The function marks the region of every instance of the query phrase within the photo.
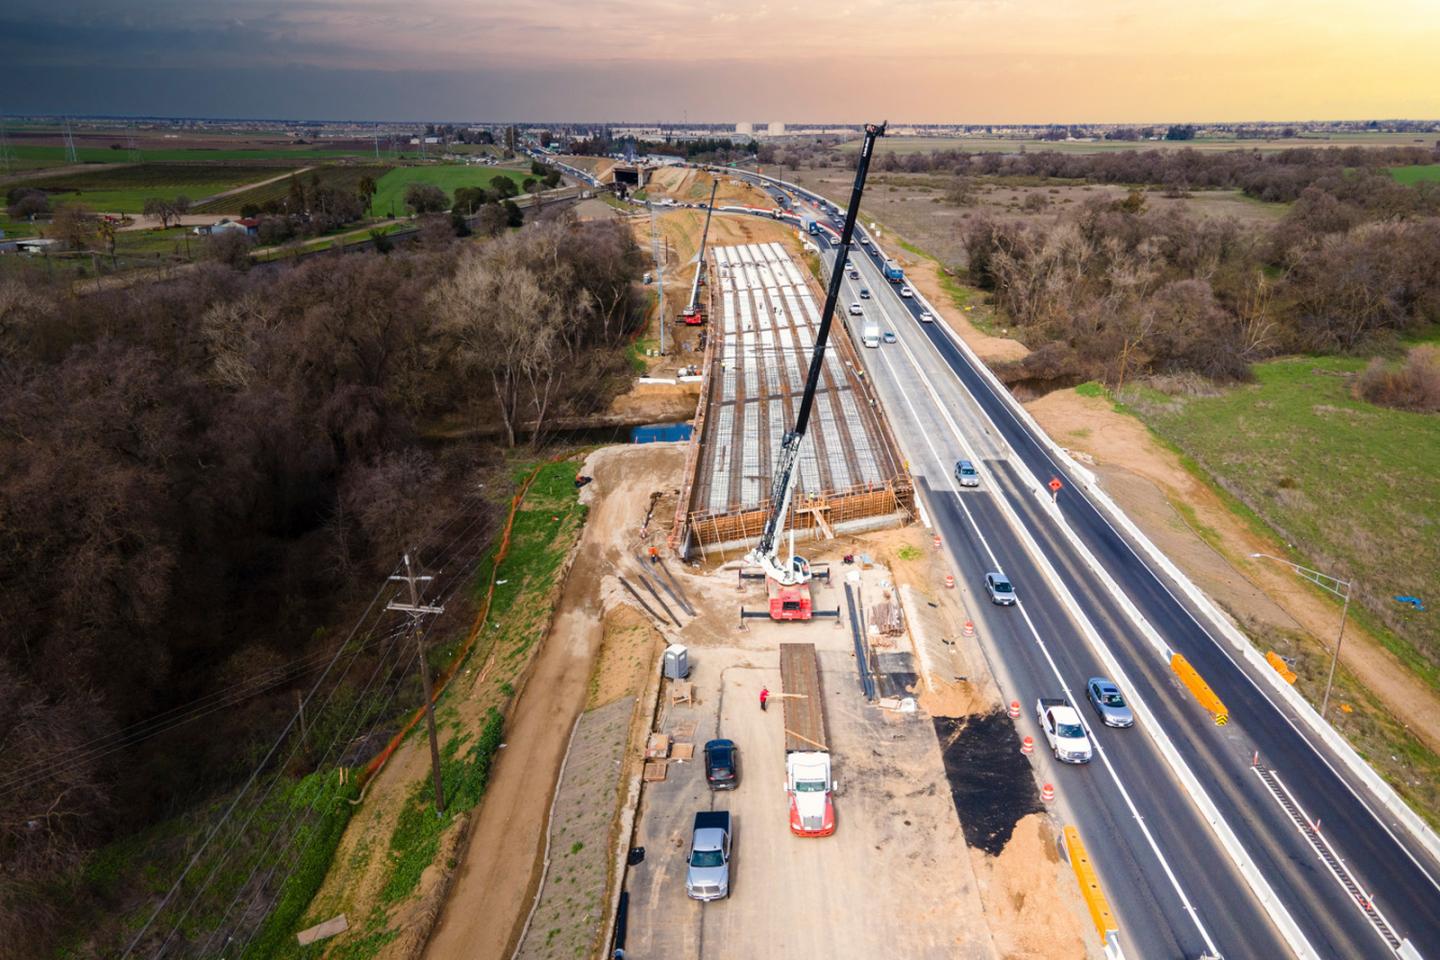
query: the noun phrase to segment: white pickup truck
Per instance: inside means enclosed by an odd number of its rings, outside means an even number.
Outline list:
[[[1036,716],[1043,733],[1056,759],[1066,763],[1088,763],[1093,757],[1092,747],[1079,716],[1073,707],[1064,698],[1038,698],[1036,706]]]

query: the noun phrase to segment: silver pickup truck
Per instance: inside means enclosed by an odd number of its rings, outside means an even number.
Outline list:
[[[731,818],[728,811],[698,812],[695,817],[686,878],[686,892],[690,898],[701,901],[710,901],[727,898],[730,890]]]

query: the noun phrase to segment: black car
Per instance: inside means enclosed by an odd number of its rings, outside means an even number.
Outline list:
[[[724,739],[715,739],[706,743],[704,749],[705,771],[707,783],[714,790],[725,790],[734,789],[738,784],[738,749],[732,740]]]

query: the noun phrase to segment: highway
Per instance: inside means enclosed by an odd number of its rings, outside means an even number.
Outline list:
[[[1122,921],[1122,940],[1133,956],[1259,958],[1294,954],[1327,957],[1440,956],[1440,867],[1370,789],[1231,653],[1203,612],[1116,527],[982,372],[943,323],[920,323],[921,299],[902,299],[880,273],[883,253],[857,243],[852,254],[859,281],[846,280],[840,311],[869,287],[866,316],[897,335],[898,341],[860,354],[905,453],[933,523],[971,599],[983,602],[980,580],[988,569],[1003,569],[1018,586],[1019,608],[992,608],[982,620],[984,649],[1006,696],[1022,702],[1022,729],[1038,735],[1029,711],[1035,697],[1063,692],[1079,703],[1086,678],[1105,674],[1119,681],[1137,707],[1138,730],[1091,730],[1100,754],[1089,767],[1041,770],[1056,783],[1063,813],[1082,830]],[[1255,756],[1274,773],[1307,821],[1315,822],[1360,893],[1345,889],[1252,766]],[[1217,727],[1176,679],[1157,643],[1186,655],[1229,707],[1230,724]],[[954,461],[963,456],[980,465],[985,486],[961,492],[950,479]],[[1235,866],[1237,857],[1250,864],[1257,884],[1276,898],[1268,912]],[[1056,505],[1037,486],[1054,476],[1065,484]],[[1226,842],[1205,822],[1197,796],[1220,822]],[[799,190],[790,192],[800,212],[818,213]],[[820,245],[829,262],[836,253],[827,236]]]
[[[884,255],[857,243],[859,281],[847,280],[846,305],[863,283],[873,294],[864,306],[899,342],[860,352],[960,577],[983,602],[978,586],[986,569],[1003,569],[1017,584],[1020,608],[990,610],[985,646],[1006,693],[1027,707],[1037,695],[1054,695],[1062,682],[1077,703],[1087,677],[1116,674],[1098,660],[1095,640],[1102,641],[1124,675],[1113,677],[1141,704],[1139,730],[1094,730],[1105,762],[1059,772],[1056,783],[1091,850],[1141,956],[1200,956],[1200,945],[1227,958],[1278,956],[1276,932],[1174,776],[1151,736],[1163,731],[1318,957],[1391,956],[1391,947],[1320,859],[1250,765],[1256,753],[1277,771],[1309,819],[1315,821],[1398,937],[1433,950],[1440,941],[1440,871],[1427,853],[1375,813],[1363,787],[1341,775],[1341,764],[1306,736],[1207,630],[1204,619],[1128,543],[979,372],[943,323],[920,323],[921,302],[900,297],[879,271]],[[1116,592],[1092,567],[1093,558],[1164,641],[1191,661],[1230,708],[1230,724],[1217,727],[1178,681]],[[965,456],[980,465],[986,484],[980,491],[959,491],[949,479],[954,461]],[[1035,487],[1054,476],[1065,485],[1055,506]],[[1155,841],[1143,843],[1134,835],[1136,811]],[[1176,908],[1183,895],[1194,912]]]

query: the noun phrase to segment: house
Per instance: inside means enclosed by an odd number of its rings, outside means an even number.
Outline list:
[[[214,224],[197,226],[192,231],[197,235],[213,235],[223,233],[239,232],[251,237],[258,233],[259,220],[255,218],[243,218],[236,220],[223,218]]]

